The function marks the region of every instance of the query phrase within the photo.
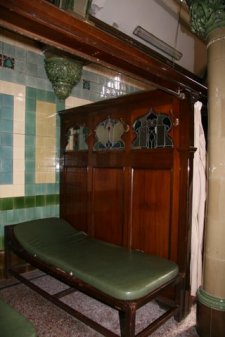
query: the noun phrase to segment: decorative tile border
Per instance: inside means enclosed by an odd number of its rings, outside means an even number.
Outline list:
[[[2,60],[1,65],[6,68],[8,68],[13,70],[15,65],[15,59],[12,57],[5,55],[0,55],[2,56]]]
[[[0,93],[0,107],[1,105],[0,112],[0,185],[9,185],[13,184],[13,126],[13,122],[14,100],[14,96]]]
[[[5,185],[0,185],[0,196],[8,197],[23,196],[24,194],[24,157],[25,135],[25,86],[13,83],[2,81],[0,81],[0,93],[8,95],[12,95],[14,98],[14,106],[13,131],[13,183]]]
[[[59,194],[50,194],[48,195],[42,195],[30,196],[20,197],[4,198],[0,198],[0,211],[12,210],[26,208],[36,207],[40,207],[52,205],[58,205],[59,203]]]
[[[57,114],[58,111],[64,109],[65,106],[63,101],[58,101],[53,92],[37,89],[30,87],[26,87],[26,116],[25,139],[26,143],[25,152],[25,196],[37,195],[41,195],[56,194],[59,192],[59,173],[57,169],[57,162],[59,155],[59,118]],[[37,102],[50,103],[55,104],[55,108],[56,128],[56,146],[54,155],[56,159],[54,164],[55,168],[55,183],[36,183],[35,177],[36,177],[36,136],[36,110]]]

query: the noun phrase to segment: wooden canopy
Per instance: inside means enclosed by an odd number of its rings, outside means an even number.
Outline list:
[[[207,96],[207,89],[196,76],[171,64],[158,60],[145,51],[141,50],[127,40],[109,33],[99,28],[91,22],[79,19],[73,15],[60,9],[48,2],[43,0],[6,0],[0,0],[0,26],[45,44],[57,48],[91,62],[99,64],[121,72],[134,78],[147,82],[156,84],[158,87],[162,87],[177,93],[184,90],[194,93],[203,98]]]

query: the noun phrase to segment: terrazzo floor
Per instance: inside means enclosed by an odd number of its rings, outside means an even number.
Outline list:
[[[101,337],[101,335],[77,320],[26,286],[13,279],[4,281],[0,281],[0,297],[12,306],[31,321],[36,329],[38,337]],[[99,322],[114,332],[119,334],[119,328],[118,315],[117,311],[112,309],[97,301],[79,292],[64,296],[63,301],[66,303]],[[196,309],[193,305],[191,312],[182,322],[178,323],[172,318],[166,322],[163,326],[154,332],[150,337],[198,337],[195,328],[195,321]],[[32,278],[34,283],[38,285],[45,290],[52,294],[57,292],[66,288],[64,284],[50,277],[40,273],[39,270],[26,274],[28,278]],[[146,305],[137,311],[136,328],[137,333],[149,322],[149,317],[155,318],[164,311],[154,302]]]

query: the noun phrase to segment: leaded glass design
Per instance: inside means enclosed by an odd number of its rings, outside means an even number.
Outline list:
[[[78,151],[87,150],[88,148],[88,146],[86,142],[87,137],[89,134],[89,130],[87,127],[83,126],[76,126],[68,129],[67,136],[67,140],[66,151]]]
[[[117,149],[117,150],[125,148],[124,147],[124,143],[122,139],[123,138],[121,138],[125,131],[124,124],[119,120],[108,117],[107,119],[103,121],[98,124],[95,131],[96,135],[96,141],[94,145],[94,150]]]
[[[172,122],[169,116],[165,114],[160,113],[156,113],[152,108],[149,113],[142,117],[138,119],[134,122],[133,127],[136,133],[136,137],[132,145],[132,148],[145,148],[152,149],[157,148],[172,147],[173,143],[171,138],[168,134],[172,126]]]

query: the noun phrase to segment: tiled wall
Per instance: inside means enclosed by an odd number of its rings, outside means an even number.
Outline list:
[[[58,216],[59,212],[59,173],[58,168],[59,146],[59,119],[57,111],[89,102],[130,93],[142,89],[142,88],[127,82],[118,74],[95,67],[84,69],[81,81],[73,90],[71,96],[65,101],[58,100],[52,90],[51,84],[47,78],[44,68],[43,55],[35,46],[0,29],[0,154],[0,250],[4,248],[3,242],[5,225],[43,217]]]

